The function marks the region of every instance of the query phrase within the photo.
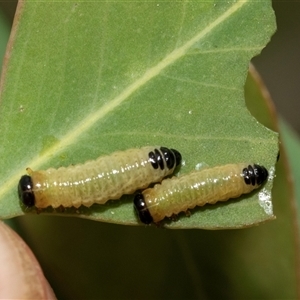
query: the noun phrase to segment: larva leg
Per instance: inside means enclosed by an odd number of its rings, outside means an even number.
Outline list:
[[[173,215],[169,218],[173,221],[176,222],[180,219],[179,218],[178,214],[172,214]]]
[[[185,213],[186,217],[190,217],[192,214],[190,210],[186,210]]]
[[[60,213],[64,213],[66,209],[65,210],[65,206],[64,208],[61,204],[60,206],[55,209]]]
[[[42,213],[42,209],[36,208],[36,212],[38,215]]]

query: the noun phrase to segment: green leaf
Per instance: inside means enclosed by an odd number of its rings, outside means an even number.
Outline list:
[[[180,174],[189,173],[199,162],[212,166],[238,162],[253,162],[263,164],[272,172],[278,151],[278,135],[257,122],[249,113],[244,102],[244,86],[249,60],[261,50],[270,38],[275,28],[274,14],[269,1],[244,1],[202,2],[195,1],[159,2],[144,1],[130,2],[99,1],[61,2],[26,1],[19,4],[8,50],[9,59],[6,63],[1,83],[1,137],[0,214],[3,219],[25,214],[17,198],[16,185],[28,166],[34,170],[80,163],[115,151],[147,145],[162,145],[180,150],[184,159]],[[195,209],[189,218],[181,214],[178,222],[164,222],[165,226],[172,228],[236,228],[248,226],[274,218],[269,199],[273,176],[262,190],[268,197],[267,201],[259,200],[257,192],[226,203]],[[133,225],[139,224],[132,208],[132,196],[125,196],[119,201],[111,201],[105,205],[95,205],[90,208],[69,209],[60,214],[81,217],[101,221]],[[48,208],[43,213],[60,213]]]

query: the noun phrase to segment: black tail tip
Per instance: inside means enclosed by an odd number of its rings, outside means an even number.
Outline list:
[[[153,219],[147,207],[144,197],[142,193],[139,193],[135,196],[134,201],[134,207],[137,214],[141,222],[142,222],[145,224],[151,224],[153,221]]]
[[[29,175],[25,175],[21,177],[18,186],[18,192],[19,198],[24,205],[29,208],[29,207],[33,207],[35,204],[35,198],[33,190],[32,192],[33,185],[31,177]]]

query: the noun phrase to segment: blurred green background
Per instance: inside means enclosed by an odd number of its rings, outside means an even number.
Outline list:
[[[296,229],[291,225],[291,210],[286,195],[282,195],[282,201],[275,206],[276,221],[254,228],[235,231],[202,231],[196,230],[182,231],[158,230],[154,228],[134,227],[126,227],[77,219],[57,218],[51,223],[47,222],[53,217],[28,216],[9,222],[22,236],[32,249],[41,263],[45,274],[59,299],[190,299],[295,299],[297,282],[296,273],[298,271],[296,242],[298,238]],[[253,62],[262,76],[271,94],[277,110],[296,131],[300,132],[300,121],[298,114],[300,87],[298,83],[300,75],[300,37],[298,33],[300,29],[300,2],[274,2],[273,6],[277,17],[278,30],[271,42]],[[15,8],[16,2],[0,2],[0,55],[3,56]],[[297,156],[299,145],[297,138],[289,128],[284,127],[284,141],[288,146],[289,159],[292,166],[297,172]],[[153,265],[157,267],[153,274]],[[300,178],[295,176],[296,183]],[[277,235],[276,240],[272,234]],[[29,232],[35,232],[34,236]]]

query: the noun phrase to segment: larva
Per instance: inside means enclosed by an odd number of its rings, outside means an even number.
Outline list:
[[[163,180],[161,184],[156,184],[153,188],[149,188],[140,193],[135,196],[134,201],[135,209],[141,221],[146,224],[157,223],[166,217],[170,217],[174,214],[192,209],[196,206],[202,206],[208,203],[213,204],[219,201],[225,201],[231,198],[236,198],[257,188],[268,178],[268,172],[265,167],[255,164],[229,164],[227,165],[214,167],[192,172],[190,174]]]
[[[29,175],[22,176],[19,182],[18,189],[19,197],[25,206],[30,207],[34,206],[39,209],[51,206],[54,208],[61,206],[66,207],[78,207],[82,205],[88,207],[95,203],[102,204],[106,202],[110,199],[118,199],[124,194],[130,194],[139,189],[147,188],[150,183],[161,181],[165,176],[170,175],[181,162],[181,155],[177,150],[164,147],[149,147],[151,146],[138,149],[131,149],[121,152],[116,152],[108,156],[103,156],[93,161],[88,161],[84,164],[72,165],[68,167],[61,167],[57,169],[51,168],[47,170],[32,171],[28,169]]]

